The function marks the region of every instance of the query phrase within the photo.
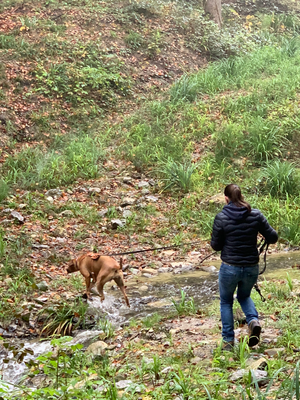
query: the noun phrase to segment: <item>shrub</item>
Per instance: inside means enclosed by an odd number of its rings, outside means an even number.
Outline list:
[[[295,164],[290,162],[286,161],[275,160],[275,161],[268,163],[266,167],[262,171],[263,176],[266,180],[266,188],[272,196],[282,196],[291,195],[297,192],[299,188],[299,176],[296,170]]]

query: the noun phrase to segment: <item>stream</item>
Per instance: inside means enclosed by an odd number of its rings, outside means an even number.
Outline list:
[[[180,301],[182,289],[186,294],[188,299],[193,298],[196,306],[201,307],[206,305],[218,296],[218,269],[214,272],[208,272],[200,270],[193,270],[181,274],[163,273],[151,277],[135,276],[126,282],[128,295],[131,307],[129,308],[124,304],[123,297],[115,285],[108,283],[105,288],[105,300],[101,304],[99,296],[93,296],[89,304],[88,312],[100,318],[104,313],[113,325],[117,328],[127,323],[132,317],[137,318],[145,317],[157,312],[167,314],[175,309],[171,300]],[[288,273],[292,279],[300,279],[300,269],[294,267],[300,264],[300,251],[273,254],[267,256],[267,270],[263,276],[267,279],[275,278],[280,279],[286,279]],[[0,346],[0,369],[2,377],[0,383],[0,388],[3,387],[4,382],[8,382],[8,391],[14,387],[10,384],[19,383],[26,372],[27,368],[24,362],[20,363],[15,362],[12,353],[5,355],[5,351]],[[51,350],[50,341],[40,341],[36,339],[32,341],[23,341],[19,339],[10,339],[11,343],[24,343],[24,348],[32,349],[33,354],[25,355],[25,362]],[[96,330],[91,331],[81,331],[76,335],[71,344],[86,342],[87,338],[93,338],[98,335]],[[220,261],[213,261],[205,264],[219,268]],[[3,362],[5,358],[9,359],[8,363]]]

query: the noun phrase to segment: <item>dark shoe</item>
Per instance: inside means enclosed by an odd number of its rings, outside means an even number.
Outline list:
[[[222,351],[233,351],[234,347],[234,341],[226,342],[224,340],[222,347]]]
[[[252,347],[258,344],[260,340],[261,327],[259,321],[256,319],[255,319],[251,321],[248,326],[249,334],[249,339],[248,346],[251,347]]]

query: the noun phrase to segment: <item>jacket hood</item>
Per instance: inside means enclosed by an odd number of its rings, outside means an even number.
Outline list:
[[[248,209],[245,207],[237,207],[234,203],[230,202],[228,205],[224,206],[223,210],[222,211],[225,215],[234,220],[243,220],[249,213]]]

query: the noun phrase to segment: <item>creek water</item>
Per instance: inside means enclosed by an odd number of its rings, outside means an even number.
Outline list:
[[[113,325],[119,326],[132,318],[144,317],[158,311],[165,314],[174,309],[172,299],[179,302],[181,298],[181,289],[186,293],[187,299],[193,297],[195,304],[200,307],[210,303],[218,294],[218,271],[211,273],[198,270],[192,271],[175,275],[171,273],[159,274],[150,278],[136,276],[127,282],[127,291],[131,307],[129,308],[125,305],[121,293],[113,286],[106,285],[105,290],[106,299],[101,303],[99,296],[94,296],[89,303],[89,312],[96,316],[103,317],[103,313],[110,320]],[[292,279],[296,279],[300,280],[300,259],[300,251],[296,251],[270,255],[267,258],[267,270],[263,276],[267,279],[275,278],[280,279],[286,279],[288,273]],[[8,354],[9,363],[3,363],[3,360],[8,357],[0,353],[0,372],[2,376],[2,382],[7,382],[9,391],[14,387],[10,384],[18,383],[26,372],[27,368],[24,362],[20,363],[15,362],[12,353]],[[50,341],[24,341],[24,346],[33,350],[33,355],[27,355],[25,361],[35,358],[51,349]],[[219,268],[220,262],[214,261],[205,265],[213,265]],[[12,338],[12,342],[17,341]]]

